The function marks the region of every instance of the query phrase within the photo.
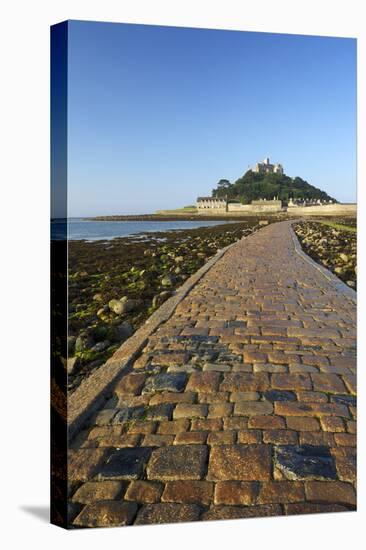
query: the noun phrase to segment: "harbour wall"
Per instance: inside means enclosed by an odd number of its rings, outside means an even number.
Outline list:
[[[357,204],[331,204],[329,205],[325,205],[302,207],[287,207],[287,214],[291,216],[318,215],[322,216],[347,215],[357,215]]]

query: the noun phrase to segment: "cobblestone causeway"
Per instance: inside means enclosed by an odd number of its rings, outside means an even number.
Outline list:
[[[181,302],[170,319],[153,334],[131,370],[115,385],[113,396],[91,420],[89,427],[76,436],[69,451],[70,525],[87,527],[252,517],[351,510],[356,507],[356,300],[336,289],[322,273],[296,253],[289,221],[269,225],[231,247]]]

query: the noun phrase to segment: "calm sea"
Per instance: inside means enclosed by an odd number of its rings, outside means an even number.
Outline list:
[[[195,228],[212,226],[230,223],[227,221],[90,221],[79,218],[70,218],[67,224],[68,240],[85,240],[89,241],[102,240],[107,240],[119,237],[125,237],[131,235],[142,235],[152,232],[160,232],[174,230],[194,229]],[[57,240],[61,240],[65,238],[66,224],[65,220],[53,220],[51,226],[52,239]]]

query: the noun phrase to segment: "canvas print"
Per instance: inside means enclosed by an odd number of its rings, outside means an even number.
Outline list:
[[[66,20],[51,27],[51,158],[52,188],[51,259],[51,422],[51,479],[52,523],[72,529],[248,518],[331,512],[348,512],[356,509],[356,298],[357,283],[356,164],[356,39]]]

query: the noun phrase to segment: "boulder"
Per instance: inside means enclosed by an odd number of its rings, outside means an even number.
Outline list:
[[[120,315],[123,311],[123,302],[119,300],[115,299],[113,299],[109,301],[108,305],[111,311],[112,311],[118,315]]]
[[[138,299],[126,299],[125,301],[121,301],[122,307],[122,313],[127,313],[136,309],[142,304],[142,300]]]
[[[107,340],[96,343],[91,349],[91,351],[97,352],[101,352],[105,350],[110,346],[110,342]]]
[[[81,352],[91,348],[95,345],[94,341],[89,334],[85,333],[81,333],[77,338],[75,344],[75,351],[77,352]]]
[[[133,334],[134,330],[131,324],[127,321],[125,321],[116,327],[116,335],[119,341],[124,340],[128,338]]]
[[[72,357],[67,359],[67,374],[70,375],[74,374],[77,369],[79,365],[79,358],[77,357]]]
[[[100,317],[101,317],[108,313],[110,309],[108,305],[105,305],[97,311],[97,316]]]
[[[175,279],[171,274],[168,274],[164,276],[161,281],[162,286],[169,287],[174,285]]]
[[[124,295],[120,300],[114,299],[109,301],[109,307],[115,314],[120,315],[131,311],[138,308],[142,304],[142,300],[138,299],[131,299]]]
[[[108,330],[106,326],[102,325],[100,325],[93,328],[93,338],[97,341],[102,341],[106,339],[107,339],[107,334]]]

